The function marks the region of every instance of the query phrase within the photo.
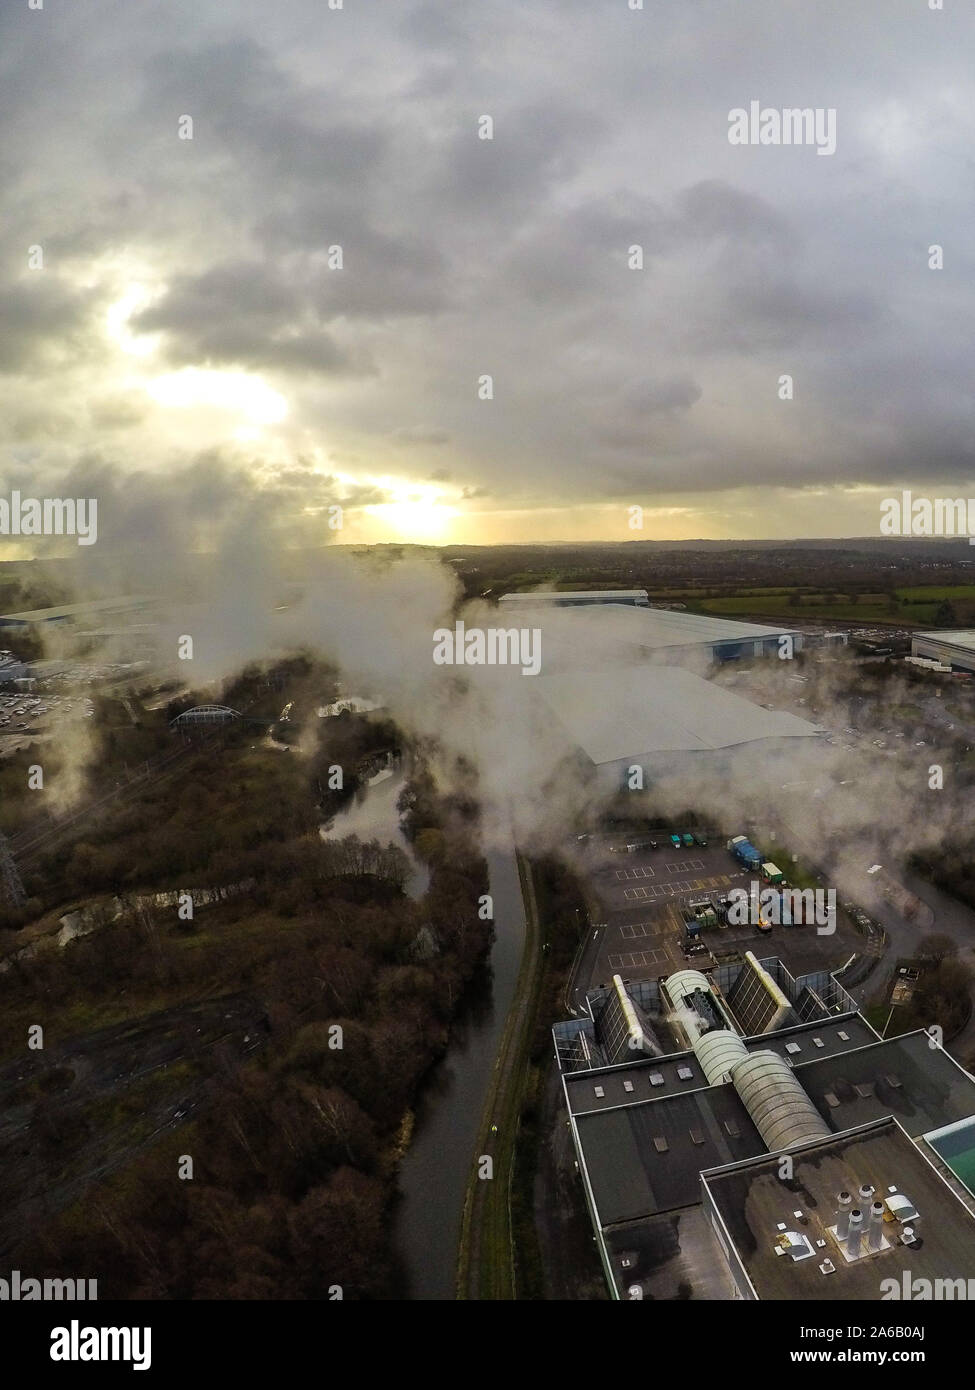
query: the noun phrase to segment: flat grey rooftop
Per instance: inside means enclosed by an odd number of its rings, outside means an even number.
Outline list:
[[[890,1119],[858,1133],[838,1135],[794,1150],[792,1181],[782,1181],[776,1155],[750,1162],[736,1170],[702,1177],[756,1292],[761,1299],[878,1300],[882,1297],[881,1281],[892,1277],[899,1282],[906,1271],[915,1279],[975,1278],[975,1222],[899,1126]],[[890,1245],[850,1263],[828,1230],[835,1222],[835,1195],[844,1189],[855,1193],[864,1182],[875,1186],[878,1200],[884,1200],[892,1184],[913,1203],[920,1215],[915,1244],[905,1245],[899,1241],[900,1222],[885,1222],[883,1229]],[[779,1224],[808,1238],[816,1253],[800,1262],[774,1250]],[[819,1266],[828,1256],[835,1272],[823,1274]]]
[[[664,665],[542,675],[534,680],[534,687],[574,744],[580,747],[596,765],[645,754],[713,750],[768,739],[801,739],[815,737],[816,729],[808,722],[785,711],[769,711],[681,667]]]
[[[765,1152],[763,1141],[733,1087],[728,1084],[665,1097],[654,1104],[615,1109],[577,1117],[576,1124],[600,1224],[604,1226],[694,1205],[700,1201],[699,1173],[703,1168],[719,1166]]]
[[[916,632],[911,635],[915,639],[923,639],[927,641],[943,643],[947,645],[975,651],[975,629],[947,631]]]
[[[593,635],[633,645],[645,649],[754,641],[778,636],[783,633],[796,634],[796,629],[786,625],[770,626],[684,612],[607,603],[596,608],[558,609],[546,615],[543,628],[543,640],[550,635],[559,638]]]
[[[886,1115],[894,1115],[912,1138],[975,1114],[975,1083],[944,1050],[931,1046],[931,1039],[921,1031],[888,1040],[878,1041],[838,1056],[805,1063],[795,1058],[795,1074],[828,1124],[836,1131],[848,1129]]]
[[[746,1041],[750,1050],[762,1049],[774,1051],[787,1058],[796,1070],[805,1062],[825,1060],[877,1041],[875,1033],[860,1014],[812,1023],[796,1029],[764,1035]]]
[[[569,1111],[576,1115],[657,1100],[708,1085],[701,1067],[692,1051],[677,1053],[665,1059],[642,1058],[592,1072],[581,1071],[565,1074],[565,1086]],[[809,1068],[800,1065],[814,1059],[821,1062],[876,1041],[875,1035],[861,1016],[821,1021],[783,1032],[760,1035],[744,1040],[749,1051],[772,1050],[790,1061],[803,1083]],[[827,1075],[837,1075],[841,1069],[835,1066]],[[975,1113],[975,1098],[973,1094],[972,1110],[965,1113]],[[663,1079],[652,1084],[653,1077]],[[634,1089],[626,1090],[627,1081]]]
[[[630,1285],[640,1283],[646,1297],[660,1300],[673,1300],[681,1297],[681,1285],[689,1285],[695,1301],[728,1301],[734,1298],[734,1284],[709,1219],[701,1206],[683,1208],[675,1212],[616,1225],[603,1232],[606,1251],[620,1297],[628,1300]]]
[[[707,1085],[706,1077],[693,1052],[685,1052],[663,1059],[644,1059],[593,1072],[574,1072],[565,1076],[569,1112],[577,1115],[657,1100],[665,1096],[684,1093]],[[633,1089],[627,1091],[627,1082]]]
[[[509,592],[500,596],[499,603],[514,605],[552,605],[580,603],[584,601],[595,601],[608,606],[628,600],[648,600],[648,593],[646,589],[593,590],[562,590]]]
[[[115,598],[95,600],[0,615],[0,623],[28,623],[53,621],[74,617],[82,617],[92,614],[137,609],[152,603],[154,599],[144,596],[126,596]]]

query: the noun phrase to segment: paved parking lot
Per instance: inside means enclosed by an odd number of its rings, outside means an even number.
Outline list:
[[[740,867],[722,842],[682,851],[667,843],[654,850],[612,853],[607,846],[593,846],[586,865],[590,884],[600,903],[598,929],[592,947],[588,977],[577,981],[583,990],[608,983],[616,972],[630,979],[655,978],[687,966],[708,967],[712,956],[703,952],[686,956],[681,948],[685,938],[680,910],[689,900],[726,895],[733,886],[743,887],[755,877]],[[796,971],[836,966],[861,945],[841,914],[836,937],[824,938],[800,928],[776,928],[764,935],[748,924],[705,931],[700,940],[719,957],[751,949],[759,955],[779,955]]]
[[[609,964],[615,971],[624,970],[629,973],[635,970],[662,965],[667,965],[672,959],[669,951],[665,949],[653,949],[645,951],[620,954],[609,953],[607,957]]]
[[[644,900],[655,900],[716,890],[731,883],[731,879],[723,876],[712,876],[707,878],[699,878],[684,880],[676,880],[634,888],[629,888],[624,891],[624,896],[627,901]]]
[[[684,850],[663,843],[657,850],[643,849],[615,854],[604,849],[591,864],[590,881],[601,903],[603,922],[591,976],[591,984],[605,983],[617,972],[629,978],[650,978],[663,975],[689,962],[682,952],[683,925],[678,908],[688,900],[725,893],[743,874],[722,844]],[[731,930],[720,932],[722,946],[730,945]],[[709,960],[704,954],[690,957],[691,961]],[[749,939],[755,934],[746,928]]]

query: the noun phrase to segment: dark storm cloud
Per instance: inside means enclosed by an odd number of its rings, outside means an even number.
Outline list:
[[[164,332],[167,336],[165,350],[170,362],[182,365],[245,365],[254,367],[366,374],[376,369],[368,358],[343,349],[315,319],[307,298],[293,281],[260,262],[219,266],[198,276],[177,276],[161,302],[132,317],[132,330],[141,333]]]

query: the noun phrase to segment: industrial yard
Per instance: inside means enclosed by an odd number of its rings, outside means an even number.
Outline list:
[[[576,998],[619,973],[632,980],[660,977],[690,960],[699,968],[738,956],[745,950],[776,950],[803,972],[825,965],[837,968],[865,946],[864,936],[841,906],[837,913],[835,933],[819,936],[815,924],[761,926],[720,922],[715,911],[700,929],[688,930],[688,918],[707,914],[706,902],[717,908],[730,892],[763,880],[761,874],[745,868],[720,836],[704,837],[708,843],[683,844],[687,831],[665,830],[637,833],[629,840],[615,833],[586,840],[577,861],[593,896],[593,929],[571,987]],[[683,841],[679,848],[672,844],[672,834]]]

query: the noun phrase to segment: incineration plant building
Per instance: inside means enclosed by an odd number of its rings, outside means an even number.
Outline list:
[[[618,1299],[880,1299],[882,1279],[975,1277],[975,1199],[961,1178],[967,1171],[953,1155],[975,1149],[975,1081],[924,1031],[881,1040],[833,975],[824,971],[794,978],[781,961],[747,955],[704,972],[685,967],[660,980],[629,982],[620,977],[588,994],[584,1015],[555,1025],[553,1035],[582,1194],[589,1211],[611,1296]]]

